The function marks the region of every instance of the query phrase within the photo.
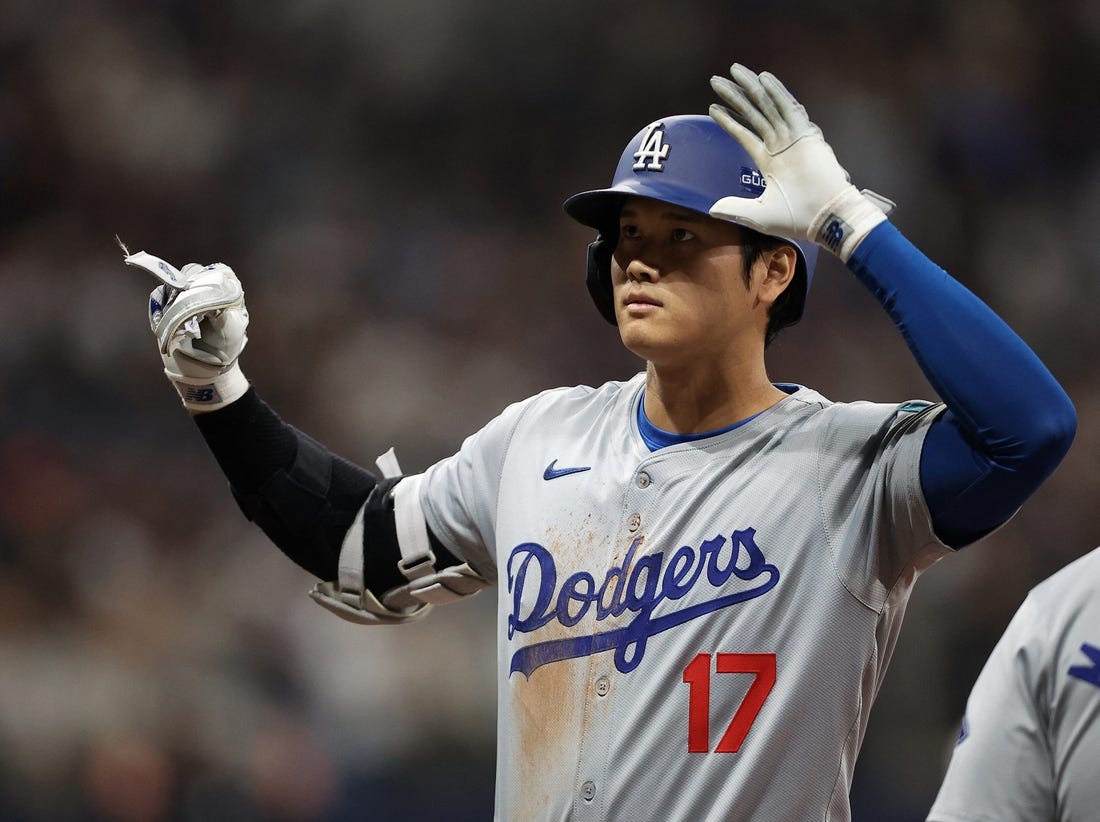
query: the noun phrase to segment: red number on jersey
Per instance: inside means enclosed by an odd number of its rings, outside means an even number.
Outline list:
[[[734,753],[739,750],[751,726],[775,683],[776,675],[776,654],[744,654],[718,653],[716,657],[715,671],[720,674],[746,673],[755,675],[752,683],[714,751],[718,753]],[[684,668],[683,681],[689,684],[688,731],[688,751],[692,753],[706,753],[710,751],[709,741],[711,654],[700,653]]]

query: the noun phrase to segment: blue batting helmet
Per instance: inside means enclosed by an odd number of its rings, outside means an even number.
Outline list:
[[[730,196],[753,200],[763,193],[766,183],[758,168],[738,141],[707,115],[679,115],[665,118],[646,125],[628,144],[620,158],[611,187],[577,193],[564,202],[565,211],[580,223],[596,229],[599,234],[588,250],[587,287],[600,313],[612,324],[616,324],[610,269],[611,257],[617,242],[619,213],[625,198],[632,195],[650,198],[709,215],[710,208],[721,198]],[[782,324],[794,324],[801,316],[817,256],[817,245],[780,236],[795,247],[798,258],[792,302]]]

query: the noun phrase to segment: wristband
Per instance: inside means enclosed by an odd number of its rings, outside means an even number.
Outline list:
[[[876,226],[887,219],[887,211],[893,204],[873,192],[861,192],[853,186],[849,186],[822,209],[812,223],[809,233],[813,241],[830,251],[846,263],[859,244]]]
[[[209,378],[188,377],[166,368],[165,373],[176,389],[185,408],[194,413],[204,413],[222,408],[237,400],[248,391],[250,384],[239,367],[239,363],[235,361],[226,371]]]

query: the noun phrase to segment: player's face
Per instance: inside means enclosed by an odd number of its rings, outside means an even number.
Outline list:
[[[746,283],[742,229],[734,224],[651,199],[630,196],[620,214],[619,238],[611,266],[617,322],[626,348],[654,364],[690,363],[745,354],[745,345],[762,347],[769,302],[762,295],[755,275]]]

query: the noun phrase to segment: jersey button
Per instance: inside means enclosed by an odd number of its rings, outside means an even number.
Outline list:
[[[628,528],[630,532],[636,532],[640,528],[641,522],[641,518],[639,514],[632,514],[629,519]]]
[[[610,689],[610,679],[606,676],[602,676],[597,679],[595,686],[596,692],[601,697],[606,695]]]
[[[640,488],[644,488],[648,487],[651,482],[650,476],[645,472],[640,472],[636,479],[636,483]]]
[[[593,800],[596,794],[596,786],[594,782],[589,780],[584,782],[581,788],[581,794],[584,800],[589,802]]]

